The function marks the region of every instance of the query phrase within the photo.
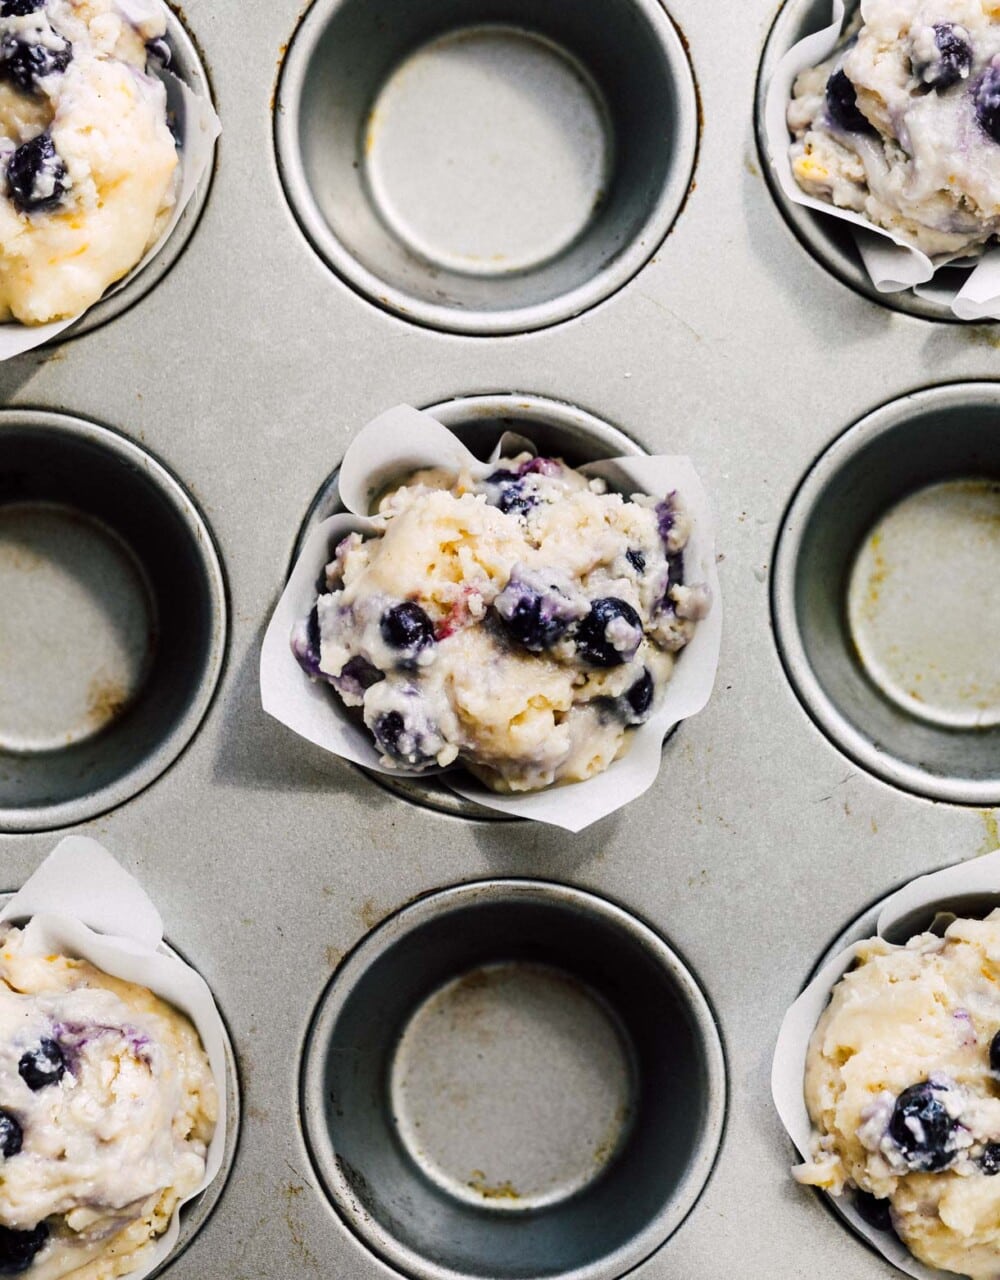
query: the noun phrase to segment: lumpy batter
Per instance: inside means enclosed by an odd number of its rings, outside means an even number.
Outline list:
[[[217,1095],[207,1059],[194,1027],[179,1013],[144,988],[110,977],[81,960],[27,953],[20,930],[9,929],[0,944],[0,1275],[27,1274],[30,1280],[104,1280],[129,1274],[142,1264],[153,1240],[165,1230],[177,1204],[201,1183],[217,1113]]]
[[[308,674],[331,682],[347,706],[359,709],[387,765],[419,770],[462,762],[496,792],[526,791],[587,778],[606,769],[627,747],[629,729],[649,719],[671,675],[674,659],[709,606],[707,588],[684,583],[683,554],[690,524],[675,494],[661,501],[640,494],[627,499],[557,460],[526,455],[500,460],[486,479],[424,471],[385,497],[379,506],[376,537],[353,534],[339,544],[315,608],[292,635],[293,650]]]
[[[167,26],[162,8],[146,1],[119,6],[112,0],[0,0],[0,170],[4,174],[0,213],[0,319],[37,324],[78,315],[138,263],[166,225],[174,204],[178,153],[166,119],[166,92],[160,80],[146,70],[150,59],[168,60],[163,36]]]
[[[861,0],[860,13],[843,44],[828,61],[799,75],[787,116],[792,134],[791,163],[797,182],[810,195],[866,216],[872,223],[897,233],[934,259],[979,255],[1000,231],[1000,4],[995,0]]]
[[[956,919],[941,937],[924,933],[900,948],[877,939],[864,944],[856,966],[839,981],[810,1043],[805,1082],[806,1103],[815,1128],[811,1160],[795,1171],[799,1180],[839,1195],[850,1187],[865,1219],[894,1230],[917,1258],[932,1266],[981,1280],[1000,1277],[1000,1013],[1000,911],[994,911],[985,921]]]

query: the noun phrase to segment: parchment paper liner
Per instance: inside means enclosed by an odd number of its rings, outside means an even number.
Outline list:
[[[209,1060],[219,1099],[218,1123],[207,1153],[206,1174],[198,1187],[175,1210],[166,1233],[156,1239],[144,1265],[127,1274],[127,1280],[142,1280],[163,1263],[176,1243],[180,1228],[180,1208],[207,1188],[221,1170],[227,1131],[226,1035],[211,993],[203,978],[179,958],[162,950],[163,926],[158,911],[136,880],[95,840],[72,835],[62,840],[0,913],[0,922],[15,923],[29,918],[24,941],[39,952],[81,958],[113,976],[147,987],[186,1014],[198,1031]]]
[[[855,941],[826,962],[785,1015],[778,1037],[772,1067],[772,1095],[782,1123],[802,1157],[808,1158],[812,1128],[804,1097],[804,1077],[809,1041],[836,983],[853,964],[858,954],[858,944],[871,936],[870,913],[854,925]],[[1000,907],[1000,849],[989,855],[915,879],[887,898],[878,911],[875,933],[882,937],[917,913],[947,911],[949,902],[968,896],[994,896]],[[920,1263],[893,1232],[877,1230],[864,1221],[855,1208],[849,1190],[839,1197],[828,1196],[829,1202],[851,1227],[897,1268],[918,1280],[939,1280],[953,1274]]]
[[[917,294],[949,306],[957,318],[966,321],[1000,319],[1000,248],[992,248],[968,267],[965,281],[960,289],[931,283],[939,267],[964,265],[953,259],[932,259],[897,234],[876,226],[862,215],[807,195],[793,177],[789,153],[791,139],[786,116],[794,82],[799,73],[826,60],[835,51],[845,18],[845,0],[832,0],[831,24],[799,41],[779,61],[765,95],[764,134],[770,165],[785,196],[794,203],[851,224],[863,263],[877,291],[888,294],[913,289]]]
[[[262,647],[260,674],[263,709],[308,740],[343,758],[380,773],[396,776],[437,776],[459,794],[493,810],[546,822],[576,833],[644,793],[658,776],[664,736],[676,723],[700,711],[709,700],[718,663],[722,625],[722,609],[710,512],[704,488],[687,457],[628,457],[596,463],[581,469],[587,474],[603,476],[625,490],[663,496],[676,490],[692,520],[692,534],[685,552],[685,581],[707,583],[712,593],[712,611],[697,626],[691,643],[678,655],[676,667],[657,712],[632,734],[631,749],[604,773],[582,782],[519,796],[495,795],[464,771],[409,771],[384,767],[368,731],[351,718],[333,689],[306,676],[293,656],[289,642],[294,623],[307,616],[316,599],[316,587],[337,543],[351,531],[372,532],[373,526],[365,516],[373,499],[391,480],[402,480],[421,467],[470,468],[474,475],[488,475],[493,467],[474,458],[452,433],[429,414],[399,405],[368,424],[348,447],[339,476],[340,495],[350,514],[332,516],[309,534],[272,617]],[[504,437],[493,454],[499,458],[506,444],[516,452],[529,444],[520,437]]]
[[[134,268],[107,290],[98,301],[103,301],[123,288],[156,257],[173,232],[211,164],[216,141],[221,133],[221,124],[208,95],[197,94],[170,70],[160,69],[157,74],[167,87],[168,100],[180,98],[184,110],[175,114],[182,129],[179,151],[180,181],[172,214],[159,238]],[[51,341],[81,318],[83,312],[70,318],[41,325],[26,325],[14,322],[0,323],[0,361],[5,361]],[[131,0],[120,0],[119,7],[127,18]],[[144,0],[140,8],[149,8],[149,0]],[[161,0],[155,0],[157,6],[166,9]]]

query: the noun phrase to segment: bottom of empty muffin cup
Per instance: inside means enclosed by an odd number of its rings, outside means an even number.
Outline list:
[[[941,1280],[949,1274],[992,1280],[1000,1269],[1000,1112],[1000,856],[999,852],[913,880],[865,912],[840,935],[782,1024],[773,1062],[772,1091],[781,1119],[802,1159],[794,1174],[804,1186],[817,1188],[846,1225],[899,1269],[917,1280]]]
[[[306,1137],[322,1184],[342,1219],[376,1254],[406,1274],[431,1280],[552,1276],[565,1280],[612,1280],[638,1264],[667,1239],[691,1210],[710,1174],[722,1134],[726,1090],[723,1052],[711,1010],[694,977],[661,937],[619,907],[576,889],[538,881],[499,880],[447,888],[403,909],[368,936],[339,969],[318,1006],[305,1048],[301,1100]]]
[[[31,409],[0,412],[0,595],[8,606],[0,612],[0,644],[4,652],[5,678],[0,684],[0,831],[45,830],[77,822],[118,805],[149,784],[171,764],[196,731],[208,707],[222,667],[227,632],[224,579],[210,533],[188,493],[151,455],[115,432],[80,419]]]
[[[1000,606],[990,586],[1000,572],[1000,442],[996,430],[1000,391],[993,382],[932,387],[875,410],[836,440],[810,470],[786,513],[778,539],[772,587],[776,637],[786,670],[804,707],[841,750],[884,780],[918,794],[964,804],[1000,804],[1000,681],[997,662]]]
[[[721,609],[708,502],[689,459],[617,454],[624,436],[579,410],[530,397],[481,397],[451,402],[424,413],[402,405],[371,422],[351,443],[333,484],[326,484],[314,504],[293,570],[267,630],[260,661],[263,708],[311,742],[389,779],[407,779],[413,798],[443,808],[425,779],[461,797],[460,812],[523,816],[578,831],[648,790],[658,774],[664,737],[679,721],[703,708],[711,692],[719,652]]]
[[[1000,20],[972,0],[956,0],[937,21],[925,20],[918,4],[900,7],[882,0],[866,7],[859,38],[857,6],[832,0],[785,0],[767,41],[758,81],[756,133],[770,189],[785,219],[812,254],[839,279],[876,301],[907,313],[933,319],[972,321],[1000,318],[1000,251],[995,244],[1000,225],[989,212],[1000,202],[1000,185],[994,177],[1000,158],[1000,115],[994,107],[1000,74],[992,59],[1000,43]]]
[[[190,1244],[220,1198],[235,1155],[240,1118],[236,1063],[226,1030],[205,981],[164,942],[160,914],[134,879],[94,840],[73,836],[63,840],[17,893],[3,896],[0,914],[0,1125],[0,1274],[113,1275],[139,1280],[158,1272]]]

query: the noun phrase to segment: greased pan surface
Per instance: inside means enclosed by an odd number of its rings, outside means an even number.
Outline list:
[[[798,703],[774,644],[769,594],[774,545],[792,494],[833,439],[880,405],[932,384],[997,378],[997,329],[928,322],[872,303],[823,270],[788,229],[761,174],[752,125],[756,70],[777,6],[672,0],[669,9],[688,46],[703,116],[693,188],[668,237],[630,282],[581,317],[523,335],[466,338],[410,324],[354,293],[310,247],[286,201],[275,158],[272,98],[301,7],[285,0],[187,0],[183,18],[202,52],[224,126],[214,183],[199,227],[177,264],[137,306],[88,335],[0,366],[2,405],[68,413],[121,431],[166,465],[193,497],[217,544],[230,601],[226,666],[199,733],[164,775],[124,805],[75,829],[94,835],[139,876],[169,923],[170,937],[210,981],[232,1032],[244,1090],[244,1119],[235,1168],[214,1215],[169,1272],[173,1280],[390,1276],[391,1272],[342,1222],[323,1193],[299,1125],[300,1063],[313,1014],[335,967],[383,918],[420,895],[465,881],[534,876],[592,892],[624,907],[665,937],[704,989],[720,1026],[728,1071],[728,1123],[711,1180],[682,1227],[634,1273],[652,1279],[796,1278],[806,1264],[813,1280],[881,1280],[888,1270],[787,1176],[793,1156],[767,1095],[770,1054],[781,1016],[825,946],[861,908],[906,878],[996,846],[996,811],[928,801],[881,782],[835,748]],[[690,454],[713,499],[728,620],[715,699],[668,742],[657,786],[623,812],[571,839],[535,824],[474,822],[416,807],[300,742],[259,710],[256,673],[260,639],[310,503],[355,430],[386,406],[513,390],[568,401],[618,427],[645,449]],[[51,833],[0,835],[5,888],[19,884],[55,842]]]

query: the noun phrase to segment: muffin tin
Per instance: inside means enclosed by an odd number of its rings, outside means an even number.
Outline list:
[[[753,128],[754,89],[776,6],[754,0],[724,13],[693,0],[669,0],[669,17],[686,43],[704,114],[693,187],[663,242],[649,244],[618,291],[596,290],[577,317],[492,337],[461,333],[455,320],[414,323],[327,265],[289,201],[275,144],[287,84],[281,66],[303,13],[292,1],[186,0],[184,22],[198,44],[225,128],[209,201],[181,257],[137,306],[95,331],[0,366],[3,406],[36,423],[50,412],[107,428],[134,447],[169,469],[218,551],[230,614],[214,635],[225,661],[217,692],[195,736],[153,784],[95,818],[69,817],[139,873],[181,949],[198,961],[231,1027],[245,1104],[233,1173],[212,1215],[167,1273],[174,1278],[345,1275],[364,1280],[393,1275],[401,1259],[347,1216],[308,1128],[308,1046],[334,971],[347,976],[386,939],[372,930],[409,904],[453,886],[538,879],[611,905],[660,939],[705,993],[724,1047],[727,1106],[722,1142],[702,1194],[669,1239],[633,1224],[621,1265],[650,1280],[798,1275],[805,1255],[816,1280],[883,1278],[887,1269],[787,1175],[794,1156],[768,1098],[769,1055],[781,1018],[823,947],[861,907],[912,876],[997,846],[995,796],[932,799],[878,776],[836,745],[795,693],[772,627],[775,543],[793,497],[821,458],[854,423],[933,384],[981,384],[997,378],[997,328],[935,323],[847,286],[791,232],[763,176]],[[659,783],[629,808],[572,838],[529,822],[487,822],[409,802],[288,734],[259,709],[256,674],[260,638],[285,576],[305,514],[357,428],[393,403],[440,406],[493,395],[556,403],[612,426],[642,450],[690,454],[714,502],[727,623],[716,697],[666,744]],[[571,974],[569,930],[558,928],[559,956],[512,975],[512,952],[478,958],[505,992],[552,990],[546,965]],[[7,888],[20,883],[54,842],[33,819],[30,830],[0,834]],[[435,1147],[425,1166],[409,1155],[409,1176],[489,1223],[510,1209],[474,1207],[433,1179],[457,1182],[448,1150]],[[625,1016],[591,972],[576,972],[574,1008],[606,1032]],[[902,483],[881,489],[863,533],[913,484],[956,477],[946,466],[919,473],[905,448],[892,455]],[[490,30],[519,23],[517,11],[463,6],[460,21]],[[654,1171],[670,1165],[671,1133],[648,1126]],[[440,26],[387,53],[379,84],[405,53],[445,34]],[[545,31],[609,93],[595,66],[558,33]],[[615,1160],[582,1193],[614,1190]],[[395,10],[366,6],[391,41]],[[961,406],[947,431],[953,445],[966,436]],[[479,277],[497,300],[507,284],[502,276]],[[463,977],[454,950],[439,982]],[[643,1015],[651,1031],[664,1014],[657,1001]],[[985,408],[980,430],[992,442],[992,411]],[[441,1277],[449,1260],[420,1262]],[[418,1018],[410,1048],[422,1059]],[[11,427],[0,419],[0,458]],[[377,1003],[369,1025],[385,1033]],[[578,1152],[566,1177],[581,1178]],[[172,606],[183,620],[191,596]]]

